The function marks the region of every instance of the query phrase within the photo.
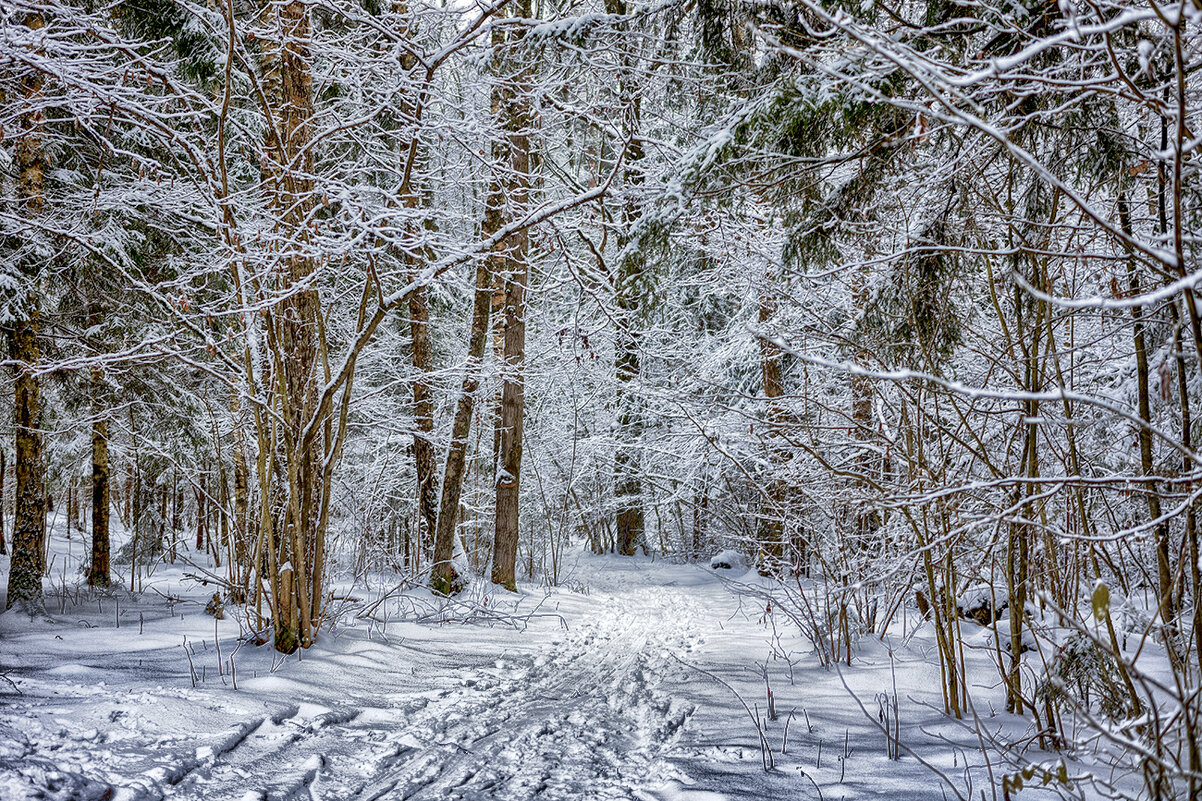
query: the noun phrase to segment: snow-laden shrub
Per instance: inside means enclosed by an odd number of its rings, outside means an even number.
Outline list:
[[[1120,677],[1115,659],[1090,638],[1078,633],[1070,636],[1056,651],[1046,676],[1039,684],[1036,691],[1039,698],[1062,710],[1080,709],[1093,713],[1099,713],[1113,722],[1129,715],[1128,699],[1122,690]]]

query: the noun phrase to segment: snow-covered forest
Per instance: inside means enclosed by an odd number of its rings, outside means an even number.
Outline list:
[[[1202,180],[1202,1],[1097,0],[0,0],[0,373],[0,799],[860,799],[1202,799],[1202,300]]]

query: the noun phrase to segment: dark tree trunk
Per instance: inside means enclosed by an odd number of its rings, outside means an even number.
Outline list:
[[[5,504],[4,487],[7,467],[5,451],[0,447],[0,555],[7,555],[7,549],[5,539]]]
[[[6,608],[18,603],[40,605],[42,596],[42,575],[45,565],[45,523],[46,501],[43,443],[40,427],[41,389],[36,367],[40,354],[38,341],[39,313],[36,264],[23,263],[19,266],[28,286],[25,316],[13,323],[10,341],[10,355],[16,366],[14,405],[16,486],[14,526]],[[42,212],[44,201],[44,178],[47,165],[43,148],[40,112],[32,112],[21,115],[13,155],[17,176],[17,195],[24,214],[34,218]],[[23,91],[26,98],[31,100],[42,92],[42,77],[36,71],[24,81]],[[44,27],[40,14],[28,14],[26,24],[34,30]]]
[[[1149,380],[1150,376],[1142,307],[1134,304],[1131,308],[1133,338],[1137,371],[1137,393],[1139,416],[1144,425],[1140,425],[1137,432],[1142,475],[1151,478],[1155,473],[1152,450],[1151,415]],[[1155,537],[1159,591],[1159,610],[1162,624],[1169,633],[1175,625],[1176,610],[1167,523],[1162,521],[1157,524]],[[1160,520],[1161,510],[1158,483],[1150,480],[1146,490],[1149,515],[1152,520]],[[1130,237],[1132,229],[1126,196],[1119,194],[1118,209],[1122,230]],[[1141,290],[1135,263],[1133,258],[1128,261],[1128,279],[1131,296],[1138,296]],[[1176,653],[1176,645],[1166,635],[1166,645],[1172,658]]]
[[[130,518],[131,522],[131,558],[130,591],[135,592],[139,549],[143,546],[143,511],[144,503],[142,482],[143,478],[139,455],[135,449],[132,467],[128,477]],[[131,431],[133,430],[132,421],[133,416],[131,411]]]
[[[419,373],[413,384],[414,414],[416,429],[414,433],[414,454],[418,493],[418,542],[433,540],[437,529],[438,507],[438,480],[434,447],[432,440],[434,427],[434,399],[430,380],[433,370],[432,344],[427,296],[424,289],[412,293],[409,300],[410,320],[414,365]]]
[[[639,336],[640,299],[645,294],[641,285],[644,278],[645,258],[632,234],[641,213],[633,191],[643,183],[641,163],[644,153],[640,137],[641,111],[639,91],[635,78],[636,66],[633,58],[628,58],[620,78],[619,94],[623,109],[622,125],[629,142],[623,182],[631,193],[622,210],[622,227],[618,237],[620,261],[613,279],[617,326],[615,358],[617,425],[614,478],[614,491],[616,511],[616,548],[623,555],[632,555],[643,541],[645,527],[638,448],[642,433],[642,413],[640,400],[635,384],[640,373]],[[609,14],[625,15],[629,6],[624,0],[606,0],[606,9]]]
[[[18,602],[40,604],[42,591],[41,580],[44,564],[46,497],[44,482],[44,459],[42,434],[38,427],[41,407],[40,385],[34,367],[39,357],[37,338],[38,322],[37,311],[31,308],[27,317],[14,324],[10,350],[11,358],[18,364],[15,393],[16,498],[7,602],[8,609]]]
[[[456,572],[452,563],[460,500],[465,469],[467,447],[470,430],[474,397],[479,387],[479,370],[485,347],[491,298],[490,258],[480,262],[477,267],[472,320],[465,373],[453,423],[451,441],[447,454],[443,480],[441,503],[438,515],[432,567],[431,588],[436,592],[450,596],[462,589],[462,579]],[[500,229],[500,205],[503,201],[498,191],[491,195],[489,207],[485,217],[485,236],[490,235]]]
[[[135,520],[134,515],[133,499],[135,490],[135,467],[133,463],[127,464],[124,496],[122,507],[122,520],[123,524],[127,529],[134,525]]]
[[[102,419],[94,422],[92,436],[92,546],[91,565],[88,575],[88,584],[104,588],[110,586],[109,506],[110,502],[108,449],[108,432],[107,421]]]
[[[642,502],[642,482],[637,448],[642,428],[641,413],[637,391],[631,385],[640,372],[637,335],[632,329],[631,317],[638,307],[639,303],[633,291],[624,287],[618,296],[618,308],[625,313],[619,332],[618,354],[615,363],[617,380],[618,434],[615,455],[616,544],[620,554],[633,555],[643,541],[645,524]],[[632,271],[618,280],[625,285],[632,283],[637,274]]]
[[[779,430],[784,423],[784,411],[779,400],[784,393],[780,349],[762,337],[758,340],[760,346],[763,388],[767,402],[769,463],[774,474],[769,480],[766,495],[762,500],[758,550],[758,567],[761,573],[767,575],[778,573],[782,567],[784,552],[784,518],[787,488],[786,482],[779,475],[789,457],[788,451],[780,444],[786,432]],[[775,310],[774,305],[766,295],[760,298],[759,319],[761,327],[769,322]]]
[[[428,294],[425,286],[418,286],[410,295],[408,301],[413,364],[417,371],[412,390],[414,405],[414,458],[418,495],[418,519],[415,539],[417,544],[434,541],[436,535],[439,497],[435,450],[433,442],[435,402],[432,381],[434,365]],[[401,205],[412,213],[422,206],[422,200],[413,178],[425,163],[420,140],[415,137],[409,143],[402,165],[404,178],[399,193]],[[418,238],[425,225],[412,217],[407,223],[407,234],[412,238],[400,256],[409,267],[411,279],[416,281],[424,250]],[[401,113],[404,118],[416,118],[418,105],[409,96],[401,101]],[[407,51],[402,57],[402,68],[411,71],[419,66],[417,58]],[[397,1],[392,5],[397,18],[405,19],[408,15],[408,3]]]
[[[524,407],[524,382],[523,377],[525,334],[525,285],[527,274],[524,254],[515,258],[515,272],[507,279],[505,338],[506,375],[502,391],[500,449],[498,463],[496,513],[492,581],[511,590],[516,590],[515,564],[519,535],[519,507]]]
[[[519,537],[519,507],[524,415],[524,379],[526,320],[526,299],[530,237],[527,229],[510,236],[506,244],[506,268],[504,284],[503,375],[496,459],[496,517],[491,581],[512,591],[516,590],[516,560]],[[529,94],[533,71],[527,67],[519,72],[504,112],[504,123],[508,132],[511,173],[507,192],[514,216],[525,212],[530,188],[530,129],[533,123]],[[530,0],[521,0],[515,13],[528,19],[532,14]]]
[[[184,491],[179,482],[179,477],[177,472],[173,472],[172,485],[173,492],[172,505],[172,531],[179,532],[183,531],[183,523]]]
[[[464,585],[453,565],[454,548],[474,400],[480,381],[479,373],[485,351],[492,298],[492,278],[503,266],[502,245],[498,245],[476,268],[474,300],[465,371],[452,428],[452,434],[443,474],[443,485],[435,538],[431,580],[431,590],[446,595],[457,593]],[[494,175],[490,185],[482,227],[482,236],[491,237],[502,228],[505,202],[505,188],[500,176]],[[503,100],[501,91],[495,86],[490,97],[494,116],[499,112]],[[495,164],[505,158],[507,147],[504,143],[494,142],[492,153]],[[495,47],[503,41],[501,28],[493,27],[492,40]]]
[[[319,337],[319,298],[309,284],[315,265],[307,250],[311,210],[315,207],[312,145],[314,93],[310,45],[312,26],[310,6],[298,0],[268,6],[270,26],[279,36],[263,46],[264,92],[274,113],[274,126],[268,129],[265,144],[264,183],[280,235],[288,240],[290,251],[276,269],[275,282],[287,294],[270,316],[266,336],[280,375],[284,478],[288,488],[278,537],[271,545],[277,549],[278,591],[272,594],[275,648],[284,654],[312,645],[315,615],[321,604],[324,542],[323,476],[323,425],[316,419]]]
[[[204,475],[200,475],[200,484],[195,493],[197,509],[196,514],[196,530],[195,549],[199,554],[205,547],[207,515],[206,509],[207,505],[206,483]]]

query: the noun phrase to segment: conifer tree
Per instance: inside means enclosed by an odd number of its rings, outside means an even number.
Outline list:
[[[17,270],[23,297],[18,299],[16,315],[9,332],[9,354],[15,365],[15,467],[16,479],[14,524],[6,609],[18,604],[38,607],[42,598],[42,575],[45,565],[46,492],[42,420],[42,383],[39,373],[40,348],[39,341],[41,294],[40,284],[45,250],[40,245],[38,233],[19,246]],[[45,209],[46,173],[49,167],[45,150],[45,116],[39,101],[45,89],[43,75],[29,70],[21,78],[18,90],[26,109],[21,115],[14,160],[16,202],[21,212],[35,222]],[[27,13],[23,22],[30,32],[44,28],[44,20],[39,13]]]

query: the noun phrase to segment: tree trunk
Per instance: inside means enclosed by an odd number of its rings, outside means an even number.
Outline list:
[[[504,284],[503,375],[499,436],[496,459],[496,512],[492,575],[492,581],[512,591],[516,590],[515,568],[519,538],[519,513],[523,426],[524,422],[524,380],[528,266],[530,237],[528,229],[512,235],[506,244],[507,267]],[[509,136],[511,174],[507,193],[510,200],[510,211],[513,216],[523,215],[529,203],[531,156],[530,129],[534,122],[530,102],[530,86],[533,76],[532,68],[519,71],[505,110],[505,123]],[[532,17],[530,0],[521,0],[515,13],[524,18]],[[515,41],[520,41],[521,32],[515,32]]]
[[[27,318],[14,323],[10,350],[11,358],[18,364],[15,391],[15,408],[16,494],[12,550],[6,607],[10,608],[17,602],[37,604],[41,602],[41,581],[45,560],[44,548],[46,496],[44,484],[44,460],[42,434],[38,427],[41,408],[40,384],[34,367],[39,357],[37,338],[38,320],[36,307],[29,309]]]
[[[433,350],[429,316],[429,302],[426,287],[418,285],[408,298],[413,364],[417,372],[412,388],[415,430],[413,436],[414,461],[418,498],[417,545],[434,540],[437,526],[439,494],[435,451],[433,442],[435,402],[432,383],[433,365]],[[419,138],[414,137],[409,142],[401,164],[404,177],[399,193],[401,205],[411,213],[422,205],[422,200],[413,180],[424,164],[424,155]],[[401,259],[409,266],[410,279],[416,281],[424,249],[418,239],[425,226],[411,218],[406,220],[406,232],[410,240],[401,252]],[[401,117],[415,123],[418,115],[417,104],[412,97],[404,97],[401,102]],[[407,51],[401,57],[401,68],[411,72],[419,66],[416,56]],[[407,20],[409,13],[408,2],[393,2],[393,13],[399,20]],[[408,33],[407,21],[402,32]]]
[[[79,523],[81,532],[87,530],[89,525],[88,504],[87,498],[90,498],[91,486],[91,476],[86,474],[79,477],[78,489],[79,495]]]
[[[92,546],[91,565],[88,575],[88,583],[93,586],[104,587],[110,586],[109,507],[110,501],[108,447],[108,429],[106,420],[98,419],[93,423],[92,442]]]
[[[1142,306],[1132,305],[1131,311],[1137,372],[1137,391],[1139,415],[1142,422],[1137,431],[1142,475],[1151,479],[1155,473],[1152,449],[1151,417],[1148,358]],[[1166,633],[1165,644],[1171,659],[1177,655],[1176,646],[1172,639],[1172,631],[1175,623],[1176,609],[1173,588],[1173,573],[1170,560],[1167,523],[1162,521],[1157,524],[1155,537],[1159,593],[1159,613]],[[1158,482],[1150,480],[1146,488],[1148,510],[1151,520],[1159,520],[1161,516]],[[1132,229],[1126,197],[1119,193],[1118,208],[1122,230],[1130,237]],[[1141,290],[1133,258],[1128,260],[1128,279],[1131,296],[1138,296]]]
[[[133,500],[129,501],[131,523],[130,528],[131,543],[130,550],[131,558],[130,591],[134,592],[136,588],[136,581],[138,566],[138,552],[142,542],[143,493],[142,482],[142,473],[139,455],[135,449],[131,470],[128,477],[129,497]],[[131,431],[133,430],[132,421],[133,416],[131,407]]]
[[[416,429],[413,436],[415,469],[418,489],[418,525],[417,542],[433,541],[437,527],[438,509],[438,482],[434,446],[432,440],[434,428],[434,401],[431,377],[433,370],[432,340],[430,330],[427,294],[423,288],[411,294],[409,300],[410,324],[413,352],[413,362],[419,374],[413,383],[414,417]]]
[[[323,538],[317,522],[322,518],[323,456],[317,409],[317,375],[319,300],[309,281],[316,266],[307,251],[309,215],[315,204],[311,142],[314,99],[312,72],[310,8],[301,0],[271,5],[272,26],[280,38],[264,45],[264,89],[272,112],[265,143],[265,183],[277,222],[277,232],[288,251],[282,258],[275,278],[284,297],[268,318],[267,334],[281,405],[283,474],[288,485],[279,537],[273,543],[278,549],[279,591],[273,594],[276,649],[287,654],[313,643],[313,610],[320,606]]]
[[[235,440],[233,457],[234,461],[234,516],[231,526],[231,535],[233,547],[230,569],[236,602],[245,602],[249,588],[250,577],[258,567],[252,563],[252,545],[250,541],[251,522],[249,516],[249,472],[246,462],[242,425],[235,423]]]
[[[5,555],[8,553],[5,540],[5,502],[4,487],[7,467],[5,451],[0,447],[0,555]]]
[[[128,463],[126,471],[125,489],[122,507],[122,521],[125,528],[130,529],[134,524],[134,513],[133,502],[135,478],[135,467],[133,463]]]
[[[19,268],[28,286],[25,316],[13,322],[10,341],[10,357],[16,365],[14,406],[16,486],[14,526],[6,608],[18,603],[40,606],[42,597],[41,579],[45,564],[45,522],[46,502],[43,443],[40,427],[41,390],[36,368],[40,355],[38,340],[39,322],[39,296],[36,264],[22,263]],[[42,115],[35,111],[21,115],[13,156],[17,177],[17,198],[24,214],[32,218],[41,214],[44,202],[44,178],[47,165],[42,143]],[[22,82],[25,98],[32,101],[43,90],[41,73],[34,72]],[[44,27],[40,14],[28,14],[25,22],[33,31]]]
[[[160,476],[163,480],[163,484],[158,494],[159,513],[158,518],[158,540],[160,553],[169,548],[168,552],[170,564],[174,564],[177,552],[175,532],[169,528],[169,515],[171,494],[171,488],[167,478],[162,474],[166,471],[161,471]]]
[[[706,535],[707,527],[709,520],[709,509],[710,491],[708,485],[708,466],[703,461],[700,474],[697,478],[693,491],[694,496],[691,535],[690,559],[695,559],[701,557],[701,549],[708,546]]]
[[[200,477],[200,486],[195,490],[196,506],[196,526],[195,549],[198,553],[202,552],[205,546],[206,528],[206,503],[207,499],[206,495],[205,478],[203,474]]]
[[[171,523],[173,532],[180,532],[183,530],[183,521],[184,489],[180,486],[178,472],[173,471],[172,480],[172,512]]]
[[[524,233],[516,236],[510,252],[513,270],[506,280],[505,330],[504,335],[505,376],[503,386],[501,410],[501,431],[496,488],[496,516],[493,558],[492,581],[511,590],[516,590],[515,566],[519,534],[519,508],[524,408],[524,386],[525,330],[527,266],[526,262],[528,239]]]
[[[620,553],[631,556],[644,540],[644,514],[642,502],[642,485],[638,450],[643,428],[641,402],[635,385],[640,374],[640,336],[638,330],[646,259],[632,233],[641,214],[638,202],[633,193],[644,182],[641,167],[643,147],[639,137],[641,118],[640,99],[633,75],[635,64],[626,65],[619,92],[623,108],[623,129],[630,142],[623,182],[629,194],[624,205],[618,243],[621,256],[614,279],[614,296],[617,320],[615,361],[617,424],[615,455],[614,489],[616,512],[616,545]],[[627,14],[626,0],[606,0],[607,13]]]
[[[1019,424],[1024,432],[1020,474],[1029,479],[1024,486],[1015,488],[1015,504],[1024,497],[1028,500],[1021,506],[1021,520],[1010,522],[1006,564],[1006,572],[1010,618],[1009,666],[1006,679],[1007,689],[1006,711],[1022,715],[1027,702],[1022,693],[1021,660],[1026,603],[1032,596],[1032,522],[1044,513],[1032,506],[1040,473],[1038,444],[1040,407],[1034,396],[1022,400],[1023,416]],[[1029,325],[1023,310],[1024,296],[1016,285],[1014,292],[1015,330],[1021,358],[1022,390],[1032,396],[1042,391],[1050,342],[1044,342],[1044,316],[1050,313],[1046,303],[1035,300]],[[1032,281],[1038,286],[1044,283],[1037,269]]]
[[[472,320],[465,373],[453,423],[444,471],[441,501],[437,522],[432,568],[431,589],[445,595],[455,594],[463,588],[462,578],[457,574],[452,563],[460,500],[465,472],[466,452],[470,431],[474,397],[480,384],[479,372],[486,341],[491,294],[490,265],[492,257],[480,261],[477,266]],[[489,208],[485,216],[485,235],[489,236],[500,228],[500,194],[496,192],[490,196]]]
[[[441,502],[437,522],[430,587],[436,592],[446,595],[455,594],[463,588],[463,581],[452,564],[462,488],[465,472],[466,451],[469,437],[474,400],[480,381],[479,373],[485,351],[493,292],[492,277],[505,267],[503,248],[506,243],[502,243],[477,264],[472,318],[464,376],[452,428],[452,435],[444,470]],[[482,235],[488,239],[502,228],[505,202],[505,186],[500,175],[494,174],[489,189],[482,226]],[[494,165],[507,159],[508,144],[495,140],[492,149]],[[495,86],[490,94],[494,118],[498,114],[504,101],[502,90]],[[496,47],[502,43],[504,34],[499,27],[493,27],[492,44]]]
[[[491,277],[496,256],[491,255],[478,263],[476,270],[473,311],[464,376],[452,426],[451,439],[445,462],[441,500],[436,527],[431,580],[431,589],[447,596],[462,590],[463,582],[453,566],[454,548],[474,400],[480,381],[480,368],[485,349],[491,300]],[[494,180],[485,214],[483,232],[487,238],[501,228],[501,208],[504,201],[499,181]]]
[[[767,401],[769,465],[774,474],[769,479],[766,497],[761,500],[758,558],[758,568],[762,575],[773,575],[780,572],[784,554],[784,518],[787,484],[779,475],[789,457],[788,451],[779,443],[784,435],[780,428],[784,423],[784,411],[779,400],[784,393],[781,366],[781,350],[761,336],[759,340],[763,387]],[[769,322],[775,310],[774,303],[764,294],[759,302],[759,322],[762,327]]]
[[[875,449],[868,446],[873,430],[873,388],[872,379],[863,375],[852,375],[850,379],[853,438],[856,447],[855,470],[862,478],[855,480],[855,485],[862,494],[853,507],[855,547],[862,549],[873,547],[876,532],[880,527],[880,516],[868,503],[869,484],[867,479],[878,463]],[[852,295],[857,314],[863,314],[870,306],[867,268],[858,268],[852,278]],[[854,359],[856,366],[864,369],[868,368],[868,354],[863,346],[856,348]]]

